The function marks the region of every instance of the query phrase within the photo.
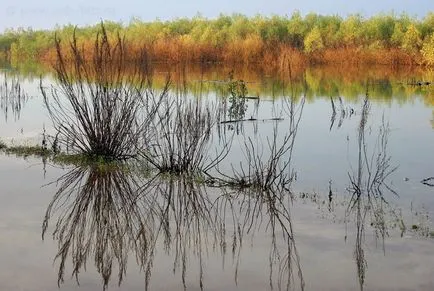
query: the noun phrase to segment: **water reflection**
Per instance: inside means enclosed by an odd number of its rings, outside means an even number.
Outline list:
[[[431,122],[431,125],[434,130],[434,109],[432,113],[432,118],[430,122]]]
[[[76,277],[77,282],[80,271],[85,268],[88,259],[93,257],[95,267],[102,278],[104,288],[107,286],[111,277],[113,268],[117,265],[118,271],[118,283],[120,284],[126,274],[128,256],[129,252],[133,251],[140,266],[148,272],[152,263],[153,251],[152,246],[155,240],[155,232],[153,218],[155,217],[154,198],[151,196],[139,194],[138,189],[140,180],[136,174],[126,174],[125,169],[116,166],[110,167],[91,166],[87,167],[79,167],[71,170],[57,180],[59,187],[47,209],[43,223],[42,238],[46,236],[50,219],[56,214],[57,222],[54,227],[53,238],[58,241],[58,252],[55,259],[60,261],[58,273],[58,284],[63,283],[67,261],[70,256],[72,267],[72,275]]]
[[[386,252],[385,242],[392,230],[399,233],[401,237],[409,230],[406,226],[400,209],[395,206],[391,199],[399,197],[389,182],[396,170],[388,151],[388,146],[390,131],[389,125],[383,116],[378,130],[367,124],[370,114],[370,102],[366,97],[360,110],[356,141],[353,146],[347,136],[348,148],[347,158],[352,161],[348,174],[348,186],[346,190],[347,194],[341,199],[335,195],[333,188],[333,182],[330,178],[328,185],[328,194],[302,193],[298,196],[303,201],[312,203],[322,212],[321,217],[330,219],[334,222],[345,222],[345,241],[354,241],[354,248],[353,252],[356,269],[356,276],[360,290],[365,288],[368,266],[368,262],[366,254],[366,238],[371,236],[366,231],[372,231],[374,239],[382,249],[384,255]],[[340,210],[344,211],[342,216]]]
[[[254,236],[255,232],[259,232],[263,226],[270,230],[270,237],[269,266],[270,270],[269,279],[270,288],[272,289],[276,283],[279,290],[291,290],[297,288],[304,290],[305,285],[298,252],[296,245],[289,206],[292,198],[289,192],[266,191],[259,193],[253,190],[239,190],[237,191],[228,191],[218,199],[217,204],[220,213],[231,213],[231,217],[235,226],[232,235],[232,254],[236,258],[237,266],[237,270],[240,262],[240,254],[245,236],[249,235]],[[279,248],[279,245],[284,246],[284,248]]]
[[[3,79],[0,83],[0,108],[4,115],[6,123],[7,121],[11,110],[13,117],[16,122],[20,117],[21,111],[23,107],[29,98],[28,94],[25,92],[18,77],[14,76],[9,76],[4,73]]]
[[[333,98],[331,96],[330,98],[331,102],[332,112],[330,123],[331,123],[330,126],[329,130],[331,131],[335,123],[337,115],[338,117],[339,115],[339,120],[337,126],[338,130],[342,125],[345,119],[351,119],[354,113],[355,115],[355,111],[352,107],[348,106],[344,106],[343,100],[340,96],[338,97],[339,103],[339,107],[340,107],[337,111],[337,107]]]
[[[50,221],[55,220],[53,238],[58,244],[58,251],[55,258],[59,262],[58,277],[59,286],[63,282],[70,263],[72,271],[78,282],[80,272],[84,270],[87,262],[91,259],[102,279],[104,289],[108,286],[113,273],[117,268],[117,280],[120,285],[127,273],[128,254],[133,253],[139,268],[145,273],[145,289],[149,288],[153,267],[157,262],[153,259],[158,250],[162,251],[170,257],[173,263],[173,272],[179,276],[184,289],[198,288],[187,284],[186,275],[197,267],[198,280],[197,285],[202,291],[205,287],[206,260],[210,252],[220,256],[224,264],[226,254],[231,254],[235,264],[233,268],[235,284],[242,269],[241,258],[245,237],[266,233],[270,247],[268,260],[270,268],[269,279],[270,288],[288,290],[298,284],[303,289],[304,283],[292,227],[289,205],[291,197],[289,192],[280,192],[247,190],[239,191],[217,188],[211,189],[190,179],[163,176],[145,177],[122,166],[89,166],[74,168],[58,179],[58,189],[47,209],[43,225],[43,238],[48,234]],[[191,262],[198,261],[197,266]]]
[[[73,273],[78,281],[79,273],[85,269],[86,261],[92,261],[102,278],[105,288],[115,275],[120,285],[127,272],[128,254],[133,254],[138,265],[146,275],[144,285],[148,288],[154,268],[157,250],[163,250],[173,261],[173,270],[185,289],[192,287],[186,278],[190,271],[197,272],[198,281],[196,285],[203,289],[206,285],[206,253],[215,252],[223,261],[228,253],[236,263],[234,269],[234,279],[236,283],[243,268],[241,257],[246,246],[246,237],[252,237],[261,232],[268,231],[270,243],[269,262],[270,267],[269,282],[271,288],[287,289],[304,288],[304,280],[293,232],[290,208],[291,195],[289,189],[262,191],[248,189],[211,188],[184,178],[175,179],[161,176],[146,178],[121,166],[107,169],[96,166],[76,168],[59,179],[59,188],[48,208],[44,222],[43,237],[50,233],[49,222],[54,223],[53,238],[59,243],[56,259],[59,264],[58,277],[60,285],[63,281],[65,273]],[[355,233],[354,255],[360,289],[365,287],[368,263],[365,252],[365,242],[366,230],[372,227],[384,250],[384,241],[391,227],[389,223],[393,221],[398,228],[405,229],[399,214],[389,203],[383,192],[389,191],[384,181],[393,172],[386,151],[388,127],[384,124],[377,139],[372,140],[366,125],[369,109],[366,104],[358,115],[361,119],[358,130],[357,154],[358,158],[349,176],[351,198],[346,205],[345,221],[354,223]],[[307,85],[309,94],[323,94],[335,102],[330,128],[339,128],[352,115],[350,101],[346,96],[341,99],[335,98],[344,90],[350,90],[354,96],[361,93],[358,79],[350,79],[348,84],[341,84],[340,76],[334,85],[323,80],[315,84],[315,71]],[[255,148],[260,154],[251,155],[253,165],[257,156],[262,158],[260,167],[277,165],[279,173],[290,174],[289,179],[283,179],[290,183],[298,177],[286,165],[291,166],[290,159],[299,118],[290,121],[287,140],[283,147],[259,148],[255,142]],[[398,84],[395,79],[373,83],[375,99],[391,102],[392,98],[406,102],[421,92],[418,87],[409,89],[403,84]],[[184,71],[181,77],[184,81],[180,96],[191,90],[205,96],[207,90],[221,90],[222,84],[210,82],[190,83],[184,82],[189,75]],[[260,142],[287,139],[281,135],[277,136],[277,123],[273,122],[272,133],[261,131],[262,136],[243,135],[245,141],[251,140]],[[330,214],[336,210],[336,198],[330,181],[326,205]],[[285,152],[284,164],[266,162],[267,153],[272,152]],[[297,112],[296,103],[304,104],[304,97],[295,97],[288,106],[275,106],[290,112]],[[266,77],[257,82],[246,81],[250,90],[254,92],[256,88],[268,88],[269,81]],[[271,96],[287,90],[283,82],[273,82]],[[238,182],[247,180],[251,173],[252,166],[243,159],[245,170]],[[200,80],[211,78],[202,71]],[[242,118],[250,117],[244,109]],[[191,263],[193,257],[198,261],[197,265]],[[375,91],[376,86],[383,88],[379,92]],[[313,200],[319,199],[314,195],[310,195]],[[259,94],[267,94],[266,89]],[[68,270],[72,263],[72,271]]]
[[[387,183],[387,179],[396,169],[391,163],[391,157],[387,154],[388,140],[390,131],[389,126],[383,118],[376,140],[369,146],[370,141],[366,136],[370,131],[367,127],[367,122],[370,109],[369,99],[365,99],[363,105],[358,129],[357,150],[357,163],[355,169],[348,173],[350,185],[347,190],[351,196],[347,207],[345,216],[348,217],[352,216],[355,223],[356,235],[354,253],[360,290],[364,289],[367,268],[368,264],[365,255],[364,247],[366,224],[368,222],[373,229],[375,237],[380,240],[384,253],[385,251],[384,239],[388,234],[389,228],[387,224],[393,214],[393,221],[399,221],[398,214],[391,210],[384,192],[389,191],[396,195],[396,193]]]
[[[171,72],[174,82],[182,85],[183,91],[198,97],[212,93],[219,95],[225,92],[226,82],[229,73],[233,72],[233,80],[243,80],[248,86],[249,95],[263,98],[283,96],[282,92],[290,91],[291,87],[307,88],[306,95],[309,101],[319,97],[325,99],[342,96],[347,100],[356,101],[365,93],[367,80],[373,85],[371,89],[371,101],[390,103],[390,100],[396,100],[401,103],[411,102],[414,96],[421,96],[427,100],[427,104],[432,104],[429,100],[432,95],[432,84],[428,86],[412,86],[408,84],[416,80],[433,81],[432,71],[419,67],[409,67],[395,68],[380,66],[321,66],[309,67],[302,70],[294,70],[291,74],[291,84],[287,82],[288,74],[280,72],[266,72],[250,67],[237,66],[231,67],[216,64],[188,65],[170,66],[166,64],[153,64],[150,69],[154,77],[154,84],[163,88],[167,72]],[[33,64],[27,68],[21,66],[19,71],[22,76],[30,80],[51,74],[52,68],[46,67],[42,64]]]

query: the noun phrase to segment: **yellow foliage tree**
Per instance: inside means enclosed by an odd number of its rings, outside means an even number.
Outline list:
[[[304,40],[304,48],[305,52],[310,53],[320,50],[324,47],[323,41],[321,35],[320,29],[316,26],[308,33]]]
[[[405,50],[409,52],[414,53],[418,52],[422,43],[420,33],[414,24],[411,24],[408,28],[404,35],[402,42],[402,46],[401,47]]]
[[[434,65],[434,34],[433,32],[430,36],[425,38],[421,51],[424,63],[427,65]]]

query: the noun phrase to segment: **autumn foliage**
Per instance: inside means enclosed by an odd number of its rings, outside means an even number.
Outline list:
[[[406,15],[383,14],[366,18],[356,14],[343,18],[337,15],[329,16],[310,14],[303,16],[297,11],[290,16],[278,16],[266,17],[262,16],[248,17],[238,14],[230,15],[222,15],[215,19],[209,19],[199,16],[190,19],[182,18],[164,22],[159,20],[149,22],[133,19],[127,24],[105,21],[105,26],[109,37],[114,37],[118,34],[124,36],[129,58],[135,59],[144,48],[152,62],[177,63],[223,63],[227,65],[238,64],[260,66],[266,69],[286,68],[314,64],[378,64],[395,66],[400,65],[434,65],[434,13],[429,13],[422,19],[413,18]],[[50,62],[55,59],[54,35],[63,40],[62,45],[68,46],[75,27],[70,24],[52,31],[34,31],[30,29],[8,30],[0,36],[0,52],[14,60],[26,59],[30,58]],[[93,26],[76,28],[77,41],[87,56],[91,57],[94,37],[100,28],[98,24]]]

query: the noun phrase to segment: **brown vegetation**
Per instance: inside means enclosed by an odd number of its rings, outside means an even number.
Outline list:
[[[356,65],[367,65],[412,66],[422,64],[421,55],[410,53],[399,48],[364,49],[356,46],[333,48],[329,48],[308,54],[292,46],[283,44],[272,45],[266,43],[260,39],[252,37],[241,41],[231,42],[221,47],[217,47],[211,44],[192,43],[181,39],[173,39],[159,40],[151,44],[143,44],[126,41],[126,53],[131,61],[137,61],[144,49],[152,62],[157,63],[179,64],[194,63],[222,63],[229,66],[240,65],[259,68],[265,71],[286,70],[290,67],[294,70],[306,67],[313,64]],[[51,65],[56,59],[56,48],[52,47],[40,54],[39,60]],[[79,44],[87,58],[92,59],[93,40],[84,40]],[[69,45],[65,41],[63,50],[67,50]]]

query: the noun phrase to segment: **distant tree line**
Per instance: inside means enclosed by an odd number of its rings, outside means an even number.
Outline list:
[[[399,64],[434,65],[434,12],[429,12],[422,20],[406,15],[382,14],[366,18],[357,13],[344,18],[337,15],[321,15],[313,13],[302,16],[298,11],[289,16],[260,16],[248,17],[240,14],[222,15],[214,19],[208,19],[199,15],[192,18],[181,18],[169,21],[157,20],[148,23],[135,17],[126,24],[108,21],[104,22],[105,28],[110,36],[115,37],[118,33],[126,38],[133,59],[135,52],[145,47],[153,60],[168,62],[195,62],[264,63],[270,66],[281,66],[290,63],[381,63],[393,65]],[[9,29],[0,35],[0,55],[7,57],[14,61],[26,59],[43,60],[47,61],[55,59],[54,38],[55,34],[66,46],[75,31],[81,47],[85,50],[92,47],[95,35],[101,29],[99,24],[77,28],[70,24],[50,30],[34,30],[30,28]]]

